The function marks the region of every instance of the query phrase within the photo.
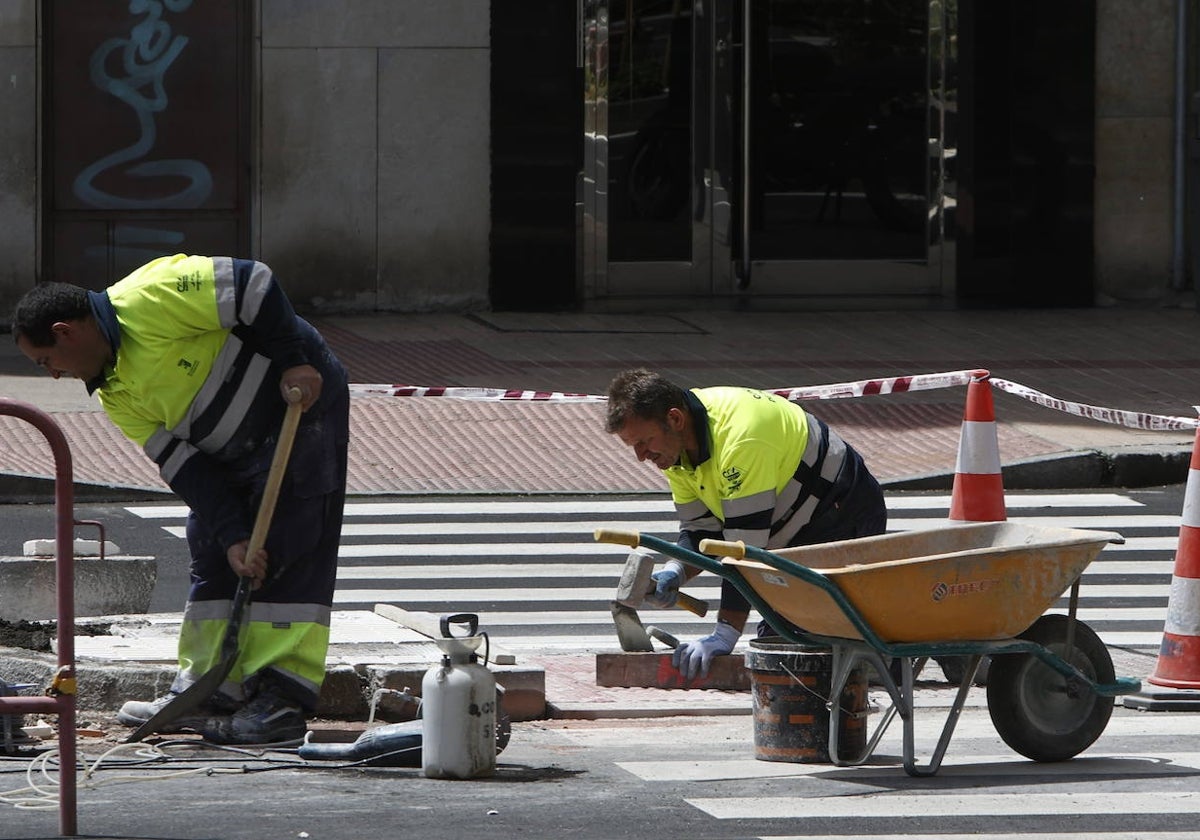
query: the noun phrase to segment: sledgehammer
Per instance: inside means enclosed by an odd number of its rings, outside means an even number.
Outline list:
[[[616,593],[615,599],[618,603],[634,608],[641,606],[646,596],[655,590],[655,583],[651,578],[654,567],[654,555],[644,550],[635,548],[628,556]],[[708,603],[680,591],[677,594],[676,605],[687,610],[700,617],[705,616],[708,610]]]

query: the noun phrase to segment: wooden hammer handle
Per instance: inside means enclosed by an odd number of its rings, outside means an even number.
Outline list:
[[[706,601],[694,597],[682,591],[678,591],[677,594],[676,606],[685,609],[699,617],[703,617],[707,614],[709,605]]]

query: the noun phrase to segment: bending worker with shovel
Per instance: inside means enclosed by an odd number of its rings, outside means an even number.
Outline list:
[[[81,378],[116,426],[157,464],[162,478],[190,508],[187,524],[192,582],[179,639],[179,670],[168,694],[155,700],[126,702],[117,717],[125,724],[160,732],[197,731],[210,741],[228,744],[278,743],[303,738],[323,681],[346,481],[349,397],[345,370],[317,331],[297,315],[270,269],[262,263],[231,258],[177,255],[153,260],[100,293],[63,283],[41,283],[23,297],[14,312],[13,333],[20,351],[55,377]],[[264,490],[276,511],[265,536],[265,550],[247,552]],[[201,676],[227,670],[214,693],[171,707]],[[286,473],[267,486],[277,442],[284,426],[292,452]],[[250,588],[255,590],[240,637],[230,632],[235,651],[222,655],[227,628],[237,629]],[[289,399],[300,401],[299,425],[282,426]]]

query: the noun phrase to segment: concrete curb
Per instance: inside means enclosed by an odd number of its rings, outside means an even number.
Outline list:
[[[1141,488],[1185,483],[1187,479],[1192,453],[1192,446],[1170,445],[1166,446],[1132,446],[1052,454],[1013,462],[1002,467],[1003,486],[1007,490],[1084,489],[1106,487]],[[953,486],[954,475],[941,473],[880,482],[886,488],[896,490],[950,490]]]
[[[50,504],[55,502],[55,480],[47,477],[0,472],[0,504]],[[107,503],[151,501],[162,502],[176,497],[169,491],[119,485],[96,484],[74,481],[73,485],[75,502]]]
[[[80,616],[101,616],[131,613],[145,613],[149,608],[157,576],[157,559],[147,556],[109,555],[103,557],[76,555],[74,566],[74,610]],[[43,621],[56,619],[58,614],[56,587],[57,564],[53,556],[13,557],[0,556],[0,620],[17,621],[24,620]]]
[[[413,719],[416,708],[414,704],[395,699],[396,693],[406,693],[415,698],[420,696],[422,680],[431,663],[409,665],[364,664],[360,665],[332,664],[328,667],[317,712],[318,716],[352,720],[367,720],[374,697],[379,693],[376,714],[379,719],[388,721]],[[81,659],[76,661],[77,707],[80,713],[113,713],[130,698],[148,699],[161,696],[169,690],[176,672],[174,665],[100,662]],[[542,668],[521,666],[491,666],[498,684],[505,689],[503,708],[514,722],[546,718],[545,674]],[[0,671],[7,683],[48,686],[57,670],[57,657],[52,654],[19,648],[0,648]]]

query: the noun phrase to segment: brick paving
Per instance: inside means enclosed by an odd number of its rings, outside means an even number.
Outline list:
[[[434,386],[474,386],[602,394],[613,373],[630,366],[654,367],[687,386],[725,384],[779,388],[978,368],[1065,400],[1132,411],[1191,417],[1200,398],[1197,312],[1187,309],[1067,310],[852,313],[756,313],[692,312],[677,314],[504,313],[347,316],[314,319],[348,367],[353,382]],[[361,396],[353,400],[350,489],[353,494],[662,492],[664,485],[655,468],[636,463],[620,443],[602,431],[602,405],[577,403],[487,402],[411,397]],[[852,441],[883,481],[953,473],[965,388],[805,403]],[[111,428],[77,382],[49,382],[9,345],[0,350],[0,396],[31,402],[52,412],[72,446],[76,480],[80,482],[166,490],[141,453]],[[1192,432],[1146,432],[1073,417],[996,390],[995,397],[1001,455],[1005,463],[1086,449],[1138,446],[1189,446]],[[0,416],[0,473],[52,476],[49,448],[31,425]]]

